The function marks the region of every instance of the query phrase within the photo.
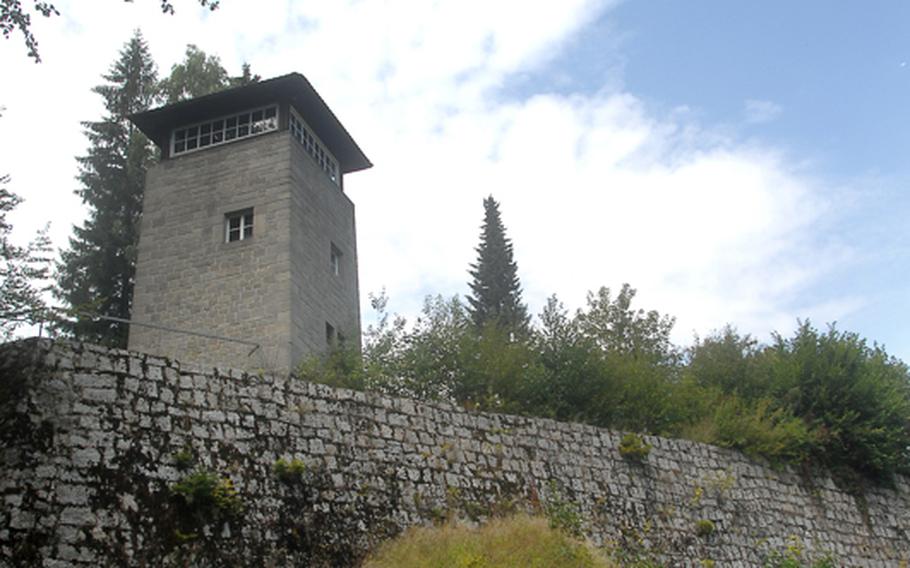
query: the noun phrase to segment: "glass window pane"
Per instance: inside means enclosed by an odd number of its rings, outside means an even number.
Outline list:
[[[247,114],[243,114],[238,117],[239,124],[248,124],[250,121],[250,116],[247,112]]]
[[[265,114],[264,114],[266,118],[272,118],[276,116],[276,108],[274,107],[269,107],[271,108],[265,109]]]
[[[223,132],[219,131],[217,131],[212,134],[212,143],[215,144],[221,143],[224,139]]]
[[[180,129],[175,132],[175,140],[182,140],[186,138],[186,130],[184,129]]]
[[[192,127],[187,129],[187,137],[190,138],[194,138],[197,136],[198,132],[198,128],[196,127]]]
[[[203,135],[211,132],[211,124],[205,124],[200,127],[200,131]]]
[[[186,143],[187,150],[191,150],[196,148],[197,146],[197,142],[196,138],[192,138],[187,140],[187,145]]]
[[[254,122],[258,122],[262,120],[263,116],[263,112],[260,110],[258,111],[254,111],[252,114],[252,121]]]
[[[249,127],[245,125],[238,127],[237,135],[240,137],[248,136],[249,132]]]
[[[250,224],[249,226],[244,227],[243,238],[248,238],[252,237],[253,232],[253,228]]]
[[[182,142],[176,142],[174,146],[174,152],[176,153],[180,153],[185,151],[185,143],[181,141]]]
[[[237,123],[237,118],[235,117],[231,117],[226,120],[226,125],[228,128],[235,127]]]
[[[217,120],[212,123],[212,127],[213,131],[218,131],[223,129],[224,125],[224,121],[222,120]]]
[[[199,143],[200,147],[204,147],[210,145],[210,135],[207,134],[200,137],[200,141]]]
[[[235,138],[236,138],[236,129],[234,128],[230,128],[225,131],[225,140],[231,140]]]

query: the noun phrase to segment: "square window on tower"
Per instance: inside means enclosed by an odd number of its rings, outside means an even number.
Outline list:
[[[225,216],[225,242],[243,241],[252,238],[253,234],[253,208],[227,213]]]

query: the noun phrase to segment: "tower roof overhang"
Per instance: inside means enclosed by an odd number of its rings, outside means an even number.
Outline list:
[[[337,159],[340,170],[344,174],[372,167],[371,163],[335,115],[306,78],[300,72],[286,75],[218,92],[131,115],[130,120],[163,151],[168,147],[171,133],[174,128],[212,119],[248,108],[253,108],[274,103],[289,103],[300,112],[312,129]]]

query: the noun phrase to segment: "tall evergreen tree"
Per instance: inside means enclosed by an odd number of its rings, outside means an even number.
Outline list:
[[[510,332],[524,334],[528,328],[529,319],[526,306],[522,303],[520,283],[517,274],[517,266],[513,258],[512,243],[506,236],[499,210],[499,204],[490,196],[484,200],[485,216],[481,231],[480,242],[476,250],[478,254],[477,261],[470,266],[470,273],[473,279],[470,285],[472,294],[468,297],[470,317],[477,328],[492,324]]]
[[[0,175],[0,341],[8,340],[19,325],[40,322],[44,304],[41,293],[46,289],[40,284],[48,277],[51,261],[49,257],[50,243],[45,230],[39,232],[36,238],[25,246],[15,245],[10,238],[12,227],[6,216],[23,200],[5,187],[9,180],[8,175]]]
[[[83,227],[75,227],[69,250],[63,252],[58,268],[57,296],[72,308],[129,319],[132,298],[138,235],[146,170],[155,159],[152,143],[127,119],[130,114],[146,110],[157,100],[158,84],[156,68],[146,43],[138,30],[125,46],[100,85],[92,89],[104,99],[106,113],[102,121],[83,123],[90,145],[86,156],[77,158],[80,168],[78,179],[82,187],[75,191],[89,208],[89,216]],[[127,326],[81,318],[66,327],[82,339],[111,345],[124,346],[127,338]]]

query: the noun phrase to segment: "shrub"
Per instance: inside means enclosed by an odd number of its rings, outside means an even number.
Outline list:
[[[578,538],[582,536],[582,523],[580,513],[576,504],[563,498],[555,482],[551,482],[549,486],[549,495],[545,509],[550,528],[563,531],[569,535]]]
[[[195,458],[191,448],[184,448],[173,455],[176,468],[182,472],[191,468],[195,460]]]
[[[211,522],[219,522],[240,516],[244,509],[242,501],[229,478],[220,476],[216,473],[200,469],[185,476],[171,486],[170,490],[178,505],[187,534],[193,529]]]
[[[715,532],[716,527],[714,522],[708,519],[702,519],[696,522],[695,531],[697,536],[704,538],[706,538]]]
[[[618,448],[621,456],[627,459],[640,462],[644,460],[650,453],[652,446],[646,443],[641,436],[635,433],[629,432],[624,435]]]
[[[782,409],[772,410],[772,400],[763,398],[750,404],[735,395],[720,396],[713,405],[714,411],[692,427],[683,430],[683,436],[701,442],[738,449],[750,455],[759,455],[776,462],[800,462],[806,458],[815,440],[813,434],[803,420]]]
[[[326,354],[309,356],[299,363],[294,373],[296,377],[309,382],[319,383],[338,388],[345,388],[362,391],[368,389],[368,383],[360,354],[355,349],[343,346],[332,350]]]
[[[293,458],[289,461],[283,458],[279,458],[273,465],[273,472],[279,480],[288,484],[296,482],[301,480],[306,470],[306,466],[304,462],[297,458]]]
[[[906,471],[910,460],[910,375],[905,364],[889,356],[878,346],[869,347],[857,334],[841,332],[831,326],[826,333],[821,333],[804,321],[790,340],[777,336],[774,345],[766,351],[763,365],[774,390],[774,396],[796,416],[803,417],[817,434],[817,442],[809,449],[816,462],[832,468],[847,467],[873,478],[882,478],[899,471]]]

